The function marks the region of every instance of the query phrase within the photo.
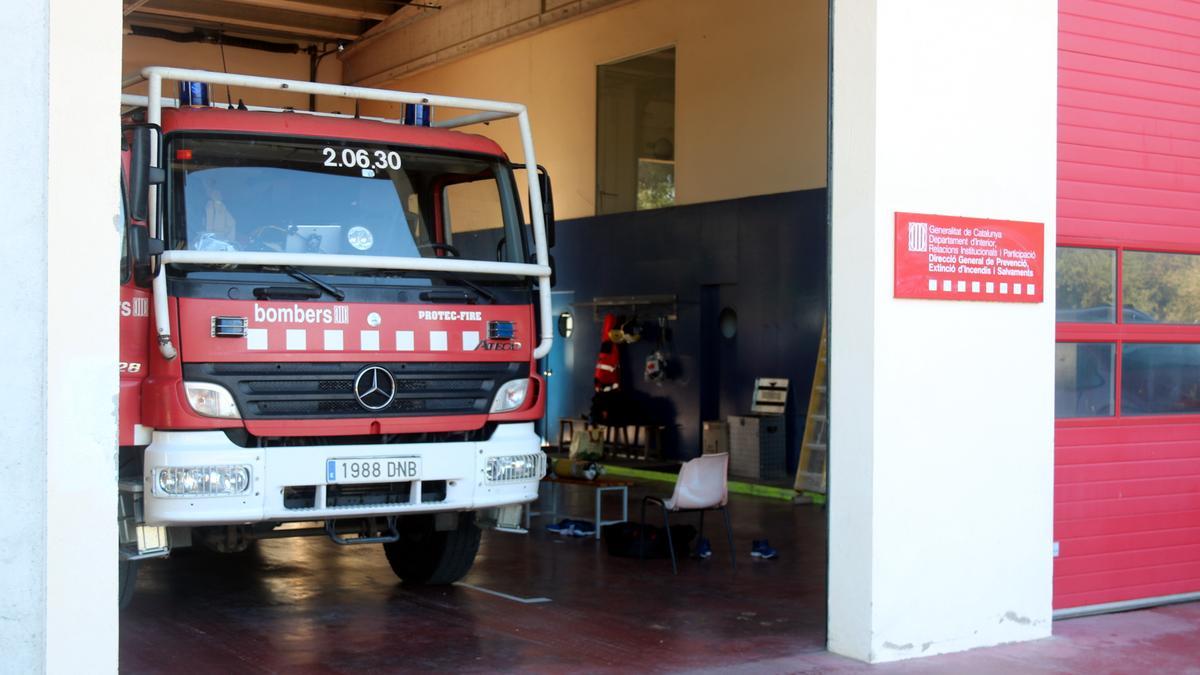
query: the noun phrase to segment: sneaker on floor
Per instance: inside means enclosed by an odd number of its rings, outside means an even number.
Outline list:
[[[571,521],[571,534],[580,537],[594,536],[595,532],[595,528],[591,522],[587,521],[573,520],[575,521]]]
[[[712,557],[712,551],[710,543],[707,538],[701,538],[697,544],[694,554],[694,557],[701,559],[706,559]]]
[[[551,532],[561,534],[569,534],[571,527],[571,521],[568,519],[563,519],[556,523],[547,525],[546,529]]]
[[[778,556],[777,551],[769,545],[769,541],[764,539],[765,540],[755,540],[753,546],[751,554],[752,557],[767,559],[772,559]]]

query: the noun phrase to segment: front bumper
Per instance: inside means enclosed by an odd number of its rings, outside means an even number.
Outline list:
[[[240,448],[219,431],[156,431],[144,454],[145,520],[147,524],[177,526],[217,525],[320,520],[369,516],[473,510],[525,503],[536,500],[538,484],[546,465],[532,422],[499,425],[489,441],[477,442],[272,447],[264,448]],[[381,458],[385,457],[417,457],[422,459],[421,479],[412,483],[408,503],[347,506],[327,506],[326,460],[337,458]],[[243,464],[250,469],[250,487],[236,496],[175,496],[162,493],[155,478],[160,468]],[[484,467],[490,457],[533,454],[541,455],[541,471],[534,479],[494,483],[487,480]],[[285,505],[285,488],[315,488],[311,507],[299,508]],[[434,501],[422,500],[421,484],[437,485],[439,496],[444,488],[444,498]]]

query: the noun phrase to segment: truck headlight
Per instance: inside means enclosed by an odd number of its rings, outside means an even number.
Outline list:
[[[211,465],[213,466],[169,467],[156,469],[155,483],[159,491],[168,495],[185,496],[213,496],[234,495],[246,492],[250,485],[250,467],[243,465]]]
[[[531,480],[540,479],[543,475],[543,461],[545,456],[541,453],[492,457],[487,458],[485,469],[485,477],[487,481],[493,483]]]
[[[227,389],[219,385],[202,382],[184,382],[184,386],[187,400],[192,409],[198,414],[206,417],[240,419],[240,414],[232,395]]]
[[[503,384],[495,396],[489,412],[494,413],[499,413],[512,411],[518,409],[524,404],[529,388],[529,379],[520,379],[510,381]]]

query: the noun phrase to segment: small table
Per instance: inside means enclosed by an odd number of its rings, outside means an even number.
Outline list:
[[[593,480],[589,480],[548,476],[541,482],[551,484],[551,511],[532,511],[532,503],[526,508],[525,519],[525,527],[529,530],[531,517],[536,516],[548,516],[553,519],[560,515],[570,515],[561,512],[559,503],[561,490],[559,485],[577,485],[590,487],[595,490],[595,538],[600,539],[602,526],[624,522],[628,521],[628,488],[634,483],[627,481],[600,478]],[[619,520],[602,520],[602,497],[605,492],[618,492],[621,498],[622,514]]]

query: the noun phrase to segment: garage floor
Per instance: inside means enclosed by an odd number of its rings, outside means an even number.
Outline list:
[[[1084,673],[1091,674],[1147,672],[1200,673],[1200,603],[1057,622],[1051,639],[872,667],[825,653],[825,521],[821,508],[735,495],[732,502],[739,568],[736,577],[730,574],[723,539],[712,535],[715,554],[709,561],[686,561],[675,578],[667,560],[640,561],[609,557],[593,539],[565,539],[538,529],[528,536],[485,533],[480,559],[462,587],[410,590],[398,585],[377,545],[343,549],[324,539],[266,541],[245,554],[223,556],[192,549],[144,566],[135,602],[121,617],[120,667],[125,673],[227,672],[510,671],[824,673]],[[769,537],[781,556],[776,561],[753,561],[748,555],[750,539]],[[572,505],[580,515],[590,508],[590,494],[573,488]],[[653,482],[656,492],[669,486]]]
[[[546,532],[539,518],[530,536],[487,532],[467,586],[410,590],[399,585],[377,544],[342,548],[323,538],[264,541],[243,554],[221,555],[189,549],[143,566],[136,597],[121,619],[121,671],[130,673],[218,671],[233,672],[359,672],[366,670],[563,670],[583,665],[591,669],[695,669],[822,650],[825,642],[825,520],[822,508],[734,495],[731,505],[738,558],[738,573],[732,574],[719,517],[706,523],[715,554],[707,561],[682,560],[679,577],[672,577],[669,561],[614,558],[594,539],[565,538]],[[568,487],[565,493],[574,513],[584,517],[591,507],[591,490]],[[749,557],[751,539],[769,538],[781,557],[771,562]],[[646,487],[631,490],[631,515],[635,507]],[[671,490],[667,483],[648,483],[655,492]]]

